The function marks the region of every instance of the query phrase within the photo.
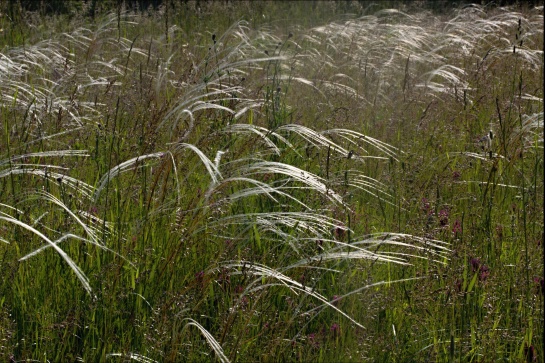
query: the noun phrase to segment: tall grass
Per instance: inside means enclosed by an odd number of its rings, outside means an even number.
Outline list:
[[[286,28],[272,24],[260,28],[240,19],[220,33],[214,28],[190,35],[167,9],[148,16],[117,12],[92,22],[82,20],[49,38],[5,48],[0,54],[2,144],[0,150],[1,306],[2,358],[15,360],[74,361],[134,360],[143,361],[469,361],[543,359],[543,7],[523,10],[470,6],[441,15],[425,11],[379,10],[309,27],[308,19],[291,19]],[[492,128],[495,135],[490,154],[477,141]]]

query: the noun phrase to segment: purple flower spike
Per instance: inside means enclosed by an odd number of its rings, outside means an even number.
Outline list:
[[[455,234],[461,233],[462,232],[462,228],[461,223],[458,219],[456,219],[453,226],[452,231]]]
[[[480,269],[480,267],[481,263],[479,258],[472,258],[470,261],[471,266],[472,268],[472,272],[474,273]]]

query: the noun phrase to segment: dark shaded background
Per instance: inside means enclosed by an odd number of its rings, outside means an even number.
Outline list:
[[[156,10],[160,7],[166,5],[174,7],[189,6],[189,0],[1,0],[1,9],[13,19],[22,12],[29,11],[38,12],[43,15],[64,14],[78,12],[93,17],[99,12],[117,10],[145,11]],[[504,6],[508,5],[535,6],[542,2],[538,0],[528,0],[524,1],[516,0],[460,0],[456,1],[438,0],[389,0],[383,1],[359,0],[358,2],[364,9],[373,4],[373,8],[385,8],[416,7],[440,12],[445,9],[473,4],[488,6]],[[334,0],[337,4],[338,11],[354,12],[354,2],[350,0]],[[324,1],[318,0],[300,1],[301,5],[305,3],[314,7],[318,6]],[[193,3],[195,8],[206,5],[211,0],[197,0]],[[234,4],[238,1],[222,0],[215,0],[225,4]]]

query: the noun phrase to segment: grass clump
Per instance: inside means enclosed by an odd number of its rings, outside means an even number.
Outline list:
[[[148,14],[118,11],[92,20],[76,19],[48,38],[38,31],[22,46],[15,40],[0,53],[2,147],[0,151],[1,308],[0,327],[4,339],[0,356],[7,360],[94,361],[112,360],[159,361],[404,361],[538,360],[543,359],[543,7],[523,9],[471,6],[437,15],[425,10],[369,9],[335,20],[302,19],[256,26],[252,19],[235,21],[223,30],[200,28],[190,36],[167,7]],[[490,130],[495,134],[489,151],[478,140]],[[213,18],[224,8],[217,3],[208,9]]]

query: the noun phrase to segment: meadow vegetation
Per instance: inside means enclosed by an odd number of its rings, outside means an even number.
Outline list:
[[[0,361],[252,362],[257,361],[343,362],[472,361],[544,361],[543,198],[543,7],[501,7],[472,5],[435,12],[416,6],[392,9],[355,3],[348,9],[340,2],[307,3],[257,2],[187,3],[138,13],[119,8],[89,16],[40,16],[31,12],[12,20],[3,7],[0,26]],[[479,139],[491,130],[495,135],[490,148]]]

